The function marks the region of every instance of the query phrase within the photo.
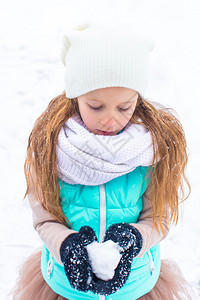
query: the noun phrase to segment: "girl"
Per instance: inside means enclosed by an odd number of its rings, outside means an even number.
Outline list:
[[[187,162],[186,143],[183,129],[180,123],[172,113],[164,108],[150,104],[144,97],[148,81],[148,62],[149,54],[154,47],[154,41],[136,33],[129,23],[113,23],[92,22],[69,30],[63,39],[62,61],[65,66],[65,91],[50,102],[47,108],[37,120],[29,138],[25,168],[27,187],[26,194],[33,212],[33,224],[43,242],[43,248],[29,258],[23,265],[13,299],[40,299],[44,300],[65,299],[106,299],[110,300],[131,299],[195,299],[191,288],[182,275],[177,265],[170,260],[161,260],[159,243],[168,233],[170,224],[177,223],[179,215],[178,210],[179,202],[187,198],[183,189],[184,182],[190,187],[184,173]]]

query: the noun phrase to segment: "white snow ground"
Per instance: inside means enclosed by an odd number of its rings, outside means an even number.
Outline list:
[[[0,210],[0,299],[9,299],[7,293],[16,281],[16,267],[41,244],[32,226],[31,213],[26,201],[23,201],[26,186],[23,169],[28,137],[36,119],[46,107],[49,101],[64,90],[63,75],[63,67],[59,59],[62,35],[67,24],[86,19],[129,19],[135,26],[137,31],[148,35],[154,38],[157,45],[151,53],[150,62],[150,80],[147,95],[148,99],[160,102],[176,110],[185,129],[189,150],[189,161],[187,171],[192,189],[192,193],[184,205],[184,214],[177,227],[172,229],[167,238],[161,243],[162,253],[162,258],[169,257],[176,261],[187,279],[200,295],[200,228],[199,213],[200,209],[199,174],[200,161],[199,156],[199,148],[200,144],[199,135],[199,112],[200,105],[199,96],[200,42],[200,2],[196,0],[167,0],[163,1],[155,0],[150,1],[146,0],[105,0],[101,1],[61,0],[26,1],[0,0],[0,66],[1,74],[0,137],[1,195]]]

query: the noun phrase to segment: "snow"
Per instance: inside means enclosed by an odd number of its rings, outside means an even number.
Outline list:
[[[175,109],[184,127],[188,144],[189,160],[187,172],[192,189],[192,193],[181,208],[185,210],[178,224],[161,244],[162,258],[169,257],[175,260],[179,265],[186,278],[200,294],[200,224],[199,211],[200,207],[199,176],[199,148],[200,144],[198,119],[200,106],[199,97],[200,38],[199,34],[200,20],[200,2],[196,0],[167,0],[163,1],[155,0],[150,1],[146,0],[100,0],[70,0],[17,1],[0,1],[0,49],[1,75],[0,146],[1,183],[0,232],[0,251],[1,255],[0,266],[0,289],[1,299],[8,299],[7,293],[15,283],[17,266],[31,253],[42,244],[32,226],[31,212],[24,197],[26,186],[23,168],[26,152],[28,137],[36,119],[47,106],[50,100],[64,90],[63,69],[60,59],[61,39],[66,27],[78,21],[90,19],[109,19],[128,20],[134,24],[137,31],[148,35],[155,39],[156,45],[150,56],[150,75],[149,86],[146,94],[149,100],[161,102],[162,104]]]
[[[113,278],[115,273],[114,272],[118,265],[122,255],[121,255],[119,250],[122,250],[118,245],[111,240],[108,240],[108,241],[101,243],[95,241],[92,243],[86,246],[93,273],[99,278],[103,280],[109,280]]]

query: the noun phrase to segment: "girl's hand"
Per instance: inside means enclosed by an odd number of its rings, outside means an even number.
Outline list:
[[[93,277],[93,274],[91,264],[90,264],[87,251],[85,247],[91,243],[97,240],[96,234],[92,228],[88,226],[84,226],[80,228],[79,232],[68,235],[61,245],[60,252],[61,260],[64,265],[65,272],[67,276],[71,286],[80,291],[87,292],[90,288],[90,283]]]
[[[100,278],[96,278],[91,281],[91,285],[90,290],[94,293],[105,295],[109,295],[114,293],[120,289],[126,282],[131,271],[131,267],[133,259],[140,251],[142,247],[143,242],[142,237],[140,233],[136,228],[129,224],[125,223],[118,223],[112,225],[107,229],[103,243],[101,245],[106,248],[101,250],[103,250],[101,255],[98,257],[91,260],[92,269],[93,267],[95,271],[95,262],[101,260],[105,263],[105,270],[103,269],[104,265],[102,266],[97,265],[97,274]],[[89,258],[91,254],[90,251],[93,247],[91,243],[86,249],[90,249],[88,254]],[[116,248],[121,258],[117,260],[117,255],[115,256]],[[105,272],[110,268],[110,273]],[[101,248],[100,243],[97,247]],[[101,278],[105,278],[107,279],[102,280]],[[107,253],[105,249],[109,251]]]
[[[140,233],[137,229],[130,225],[125,223],[119,223],[111,226],[107,229],[103,243],[98,243],[96,235],[92,228],[88,226],[84,226],[80,228],[79,232],[70,234],[63,242],[60,249],[61,260],[64,265],[65,272],[72,287],[78,290],[86,292],[90,290],[94,293],[105,295],[109,295],[119,290],[125,283],[130,273],[131,269],[132,260],[141,250],[143,241]]]
[[[107,230],[104,240],[104,242],[111,239],[115,244],[116,242],[120,248],[121,246],[122,253],[130,248],[132,248],[132,253],[133,257],[137,256],[139,253],[142,247],[143,243],[142,235],[140,233],[136,228],[129,224],[125,223],[119,223],[111,225]]]
[[[107,241],[103,243],[94,242],[86,246],[87,252],[88,252],[89,260],[91,264],[93,272],[96,276],[97,277],[101,279],[106,281],[112,279],[114,275],[116,269],[118,265],[121,258],[120,250],[122,250],[117,244],[110,240]]]

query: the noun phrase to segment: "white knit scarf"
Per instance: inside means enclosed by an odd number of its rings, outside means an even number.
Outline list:
[[[72,184],[92,185],[97,185],[105,183],[115,178],[132,171],[139,166],[148,166],[152,164],[153,156],[153,150],[151,133],[143,125],[128,123],[122,132],[113,136],[96,135],[89,131],[77,113],[67,120],[59,133],[57,147],[56,146],[58,176],[66,182]]]

